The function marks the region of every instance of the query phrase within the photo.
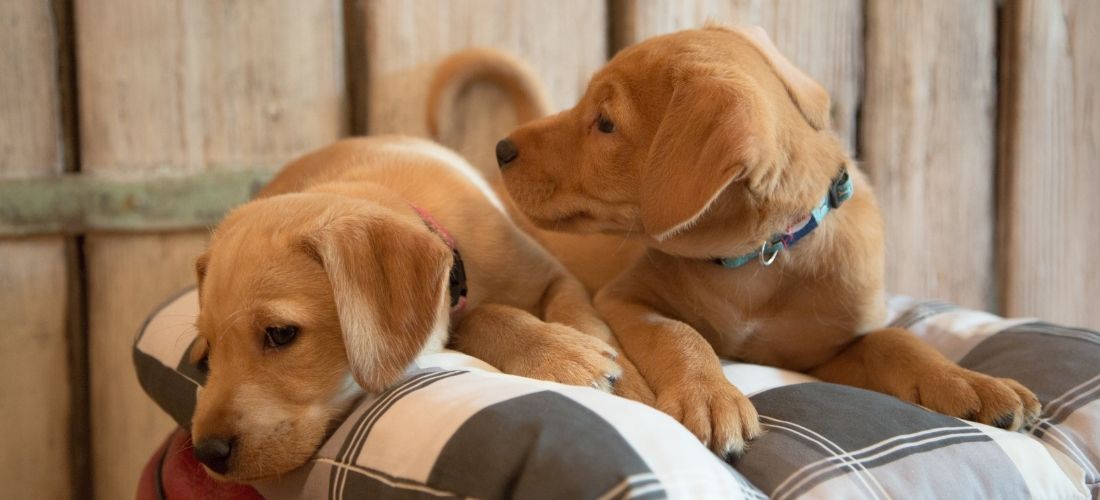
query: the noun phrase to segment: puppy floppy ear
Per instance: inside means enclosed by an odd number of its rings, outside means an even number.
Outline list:
[[[816,130],[822,130],[830,127],[830,97],[827,90],[783,56],[770,39],[764,29],[758,26],[741,26],[731,30],[754,46],[768,62],[782,82],[791,98],[807,122]]]
[[[306,237],[306,247],[321,263],[331,284],[350,368],[358,384],[369,392],[380,392],[399,379],[429,339],[445,296],[445,281],[451,260],[451,251],[435,234],[410,222],[372,214],[347,214],[339,217]]]
[[[207,356],[209,347],[208,340],[200,335],[193,342],[189,354],[189,360],[191,364],[197,364]]]
[[[648,159],[641,171],[639,201],[641,219],[646,233],[660,242],[693,224],[731,183],[745,177],[751,185],[767,182],[768,171],[762,163],[768,148],[774,147],[775,120],[769,108],[759,105],[761,99],[751,85],[738,75],[697,74],[680,78],[650,147]]]

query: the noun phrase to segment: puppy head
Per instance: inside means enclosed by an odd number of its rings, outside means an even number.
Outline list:
[[[412,213],[398,212],[367,201],[329,194],[306,193],[277,196],[252,202],[231,213],[215,232],[208,251],[196,264],[201,309],[196,323],[201,337],[192,353],[193,359],[207,356],[210,373],[206,384],[200,392],[192,426],[195,454],[215,477],[245,481],[277,476],[305,463],[362,391],[379,392],[399,379],[407,367],[436,335],[447,330],[446,286],[451,257],[450,249]]]
[[[594,231],[640,235],[652,245],[678,251],[712,251],[699,247],[700,234],[708,228],[703,215],[713,213],[726,234],[769,236],[773,220],[813,205],[840,164],[842,152],[828,130],[829,97],[825,90],[783,58],[759,28],[734,30],[710,27],[650,39],[622,51],[594,76],[584,96],[572,110],[522,126],[509,136],[505,157],[500,158],[506,185],[518,206],[543,228],[585,232]]]

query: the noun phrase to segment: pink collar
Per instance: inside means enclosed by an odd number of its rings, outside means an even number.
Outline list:
[[[465,268],[454,238],[429,212],[415,204],[410,203],[410,207],[418,214],[428,228],[437,235],[451,248],[453,256],[453,263],[449,278],[449,289],[451,301],[450,311],[452,316],[463,310],[466,305],[468,292]]]

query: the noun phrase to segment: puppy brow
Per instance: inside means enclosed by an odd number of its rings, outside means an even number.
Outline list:
[[[607,114],[609,118],[615,121],[616,125],[630,127],[634,122],[631,111],[632,107],[630,103],[630,92],[619,82],[610,81],[603,84],[602,93],[602,98],[597,101],[600,111]]]
[[[602,82],[599,87],[596,94],[598,103],[599,102],[602,107],[609,101],[615,99],[620,91],[615,83],[610,81],[606,82]]]
[[[268,302],[264,305],[257,308],[257,317],[263,322],[282,325],[300,325],[307,322],[314,316],[308,309],[295,302],[287,300],[274,300]],[[268,325],[258,325],[261,326],[270,326]]]

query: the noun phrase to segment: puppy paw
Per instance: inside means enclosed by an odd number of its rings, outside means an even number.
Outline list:
[[[606,392],[613,392],[616,383],[622,378],[622,369],[616,361],[618,354],[611,346],[601,340],[579,332],[571,327],[555,324],[547,324],[548,330],[543,337],[542,341],[537,343],[527,355],[504,371],[516,375],[570,385],[587,386]]]
[[[656,395],[656,407],[677,419],[715,453],[724,459],[736,458],[744,452],[748,441],[760,435],[762,431],[757,413],[750,400],[734,386],[723,378],[716,380],[681,384],[677,389],[660,391]]]
[[[939,372],[928,373],[918,378],[911,397],[904,398],[938,412],[964,419],[974,421],[1012,431],[1034,424],[1038,419],[1041,412],[1041,405],[1033,393],[1014,380],[1005,378],[997,378],[957,367]]]

